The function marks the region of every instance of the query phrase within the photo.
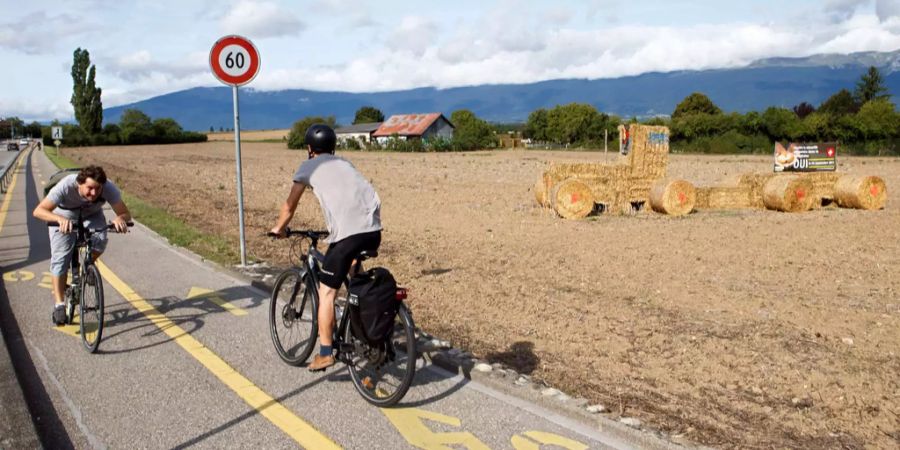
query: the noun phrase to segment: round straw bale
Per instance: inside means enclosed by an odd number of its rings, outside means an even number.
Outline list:
[[[589,187],[580,181],[573,179],[567,179],[554,186],[550,198],[552,208],[562,217],[568,219],[578,219],[583,218],[590,214],[594,207],[594,200],[593,195]]]
[[[846,175],[838,179],[834,188],[834,192],[835,200],[839,206],[847,208],[853,208],[869,210],[877,210],[883,208],[887,198],[886,185],[882,178],[875,176],[868,176]]]
[[[550,174],[546,172],[544,172],[535,183],[534,188],[534,192],[535,198],[538,204],[543,207],[549,207],[550,205],[549,194],[552,181]]]
[[[653,185],[650,192],[650,205],[653,210],[660,213],[677,216],[690,213],[693,209],[697,199],[696,191],[692,183],[685,180],[658,180]]]
[[[798,212],[807,211],[811,209],[813,205],[814,198],[812,194],[813,188],[812,183],[807,179],[794,175],[789,176],[776,176],[767,181],[763,188],[763,202],[766,208],[776,210],[787,212]]]

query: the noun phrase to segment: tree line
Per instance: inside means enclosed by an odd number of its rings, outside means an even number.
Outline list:
[[[153,119],[138,109],[125,109],[118,123],[110,123],[103,125],[102,89],[96,85],[96,67],[91,64],[89,52],[78,47],[74,52],[71,73],[73,81],[73,90],[71,101],[78,125],[64,124],[54,120],[50,126],[40,127],[37,134],[42,136],[45,145],[53,145],[51,126],[62,126],[64,141],[68,146],[133,145],[144,144],[162,144],[207,141],[207,136],[202,133],[186,131],[172,118],[161,118]]]
[[[449,139],[438,137],[419,139],[402,139],[398,136],[392,136],[383,143],[375,142],[363,142],[353,139],[339,141],[339,148],[347,150],[379,150],[405,152],[444,152],[496,148],[499,142],[494,129],[488,122],[479,118],[471,110],[461,109],[453,112],[448,119],[454,127],[453,137]],[[327,124],[333,128],[339,127],[334,116],[308,116],[294,122],[287,138],[287,146],[291,149],[306,149],[305,132],[310,125],[317,123]],[[374,106],[363,106],[356,111],[353,124],[384,122],[386,116]]]
[[[874,155],[900,155],[900,116],[897,112],[878,69],[872,66],[859,80],[853,93],[843,88],[816,107],[804,101],[792,108],[771,107],[761,112],[753,111],[744,114],[723,112],[707,97],[700,93],[692,94],[679,103],[670,119],[654,121],[670,127],[672,149],[713,153],[739,153],[770,152],[775,141],[840,142],[843,154]]]
[[[878,68],[872,67],[861,77],[853,93],[843,88],[816,107],[805,102],[791,108],[771,107],[761,112],[725,113],[703,93],[690,94],[677,105],[670,118],[652,118],[642,122],[651,125],[664,125],[670,128],[670,143],[672,150],[705,153],[770,153],[775,141],[840,142],[844,154],[877,155],[900,155],[900,116],[891,100]],[[622,119],[600,113],[590,105],[573,103],[548,110],[540,109],[531,113],[524,127],[525,136],[536,141],[593,148],[602,140],[604,130],[618,138],[618,133],[615,129]],[[628,123],[639,122],[632,118]]]

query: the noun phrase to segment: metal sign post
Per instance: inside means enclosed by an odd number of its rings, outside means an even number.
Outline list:
[[[242,267],[246,266],[246,242],[245,237],[240,138],[239,106],[238,97],[238,86],[249,83],[258,73],[260,62],[259,53],[253,44],[248,39],[238,36],[231,35],[219,39],[211,49],[209,60],[213,74],[223,83],[232,86],[233,100],[237,185],[241,263]]]

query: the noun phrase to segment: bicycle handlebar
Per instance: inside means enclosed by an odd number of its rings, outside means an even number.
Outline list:
[[[111,223],[106,225],[106,227],[98,229],[87,229],[88,231],[95,232],[100,232],[108,230],[115,230],[115,225]],[[48,227],[54,226],[58,227],[59,223],[55,221],[50,222],[46,222]],[[126,222],[127,227],[133,227],[135,223],[131,222]]]
[[[284,237],[300,236],[309,238],[314,240],[318,240],[328,236],[330,232],[319,230],[291,230],[290,228],[286,228],[284,232]],[[269,237],[276,238],[280,236],[270,231],[265,234]]]

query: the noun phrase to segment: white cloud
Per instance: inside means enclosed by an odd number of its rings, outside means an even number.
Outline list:
[[[72,37],[99,31],[99,26],[76,16],[65,14],[50,16],[42,11],[26,15],[13,22],[0,24],[0,47],[32,55],[48,53],[56,49],[60,41]]]
[[[259,89],[303,88],[362,92],[392,90],[426,86],[447,87],[481,84],[508,83],[525,83],[557,78],[605,78],[636,75],[653,71],[698,70],[744,66],[756,60],[776,56],[800,57],[818,53],[846,53],[860,51],[893,51],[900,48],[900,19],[882,23],[873,13],[856,12],[850,19],[833,26],[818,28],[813,32],[806,28],[775,24],[738,23],[668,27],[630,25],[591,30],[564,29],[556,30],[535,30],[528,37],[514,27],[494,28],[481,22],[455,29],[455,34],[442,42],[426,32],[432,26],[424,18],[406,18],[387,48],[365,54],[340,66],[278,71],[260,76],[254,84]],[[537,44],[529,45],[532,36]],[[526,22],[520,30],[529,29]]]
[[[900,0],[876,0],[875,7],[876,14],[881,21],[885,22],[893,18],[895,19],[900,18]]]
[[[825,11],[830,14],[835,22],[840,22],[851,18],[859,7],[866,4],[870,4],[872,0],[828,0],[825,5]]]
[[[208,61],[208,53],[197,51],[186,54],[174,60],[158,60],[145,48],[112,60],[103,59],[98,64],[98,70],[109,71],[118,78],[128,81],[136,81],[155,78],[161,76],[171,81],[175,81],[185,78],[191,78],[198,74],[209,72]]]
[[[311,10],[315,13],[320,13],[324,11],[334,17],[338,17],[347,19],[351,27],[356,28],[374,27],[377,23],[373,18],[369,10],[369,3],[365,0],[317,0],[312,3]]]
[[[305,26],[291,11],[271,2],[244,0],[238,2],[220,22],[220,27],[224,33],[239,34],[252,38],[280,37],[298,34],[305,29]]]
[[[386,43],[390,49],[401,51],[407,51],[418,57],[422,55],[426,49],[432,45],[437,35],[437,25],[429,19],[421,16],[404,16],[401,20],[400,24],[388,38]]]
[[[36,120],[42,120],[53,119],[68,120],[73,117],[74,111],[70,103],[66,101],[61,101],[46,103],[42,103],[31,100],[10,100],[0,99],[0,116],[6,117],[11,116],[17,116],[25,122],[29,123]]]

